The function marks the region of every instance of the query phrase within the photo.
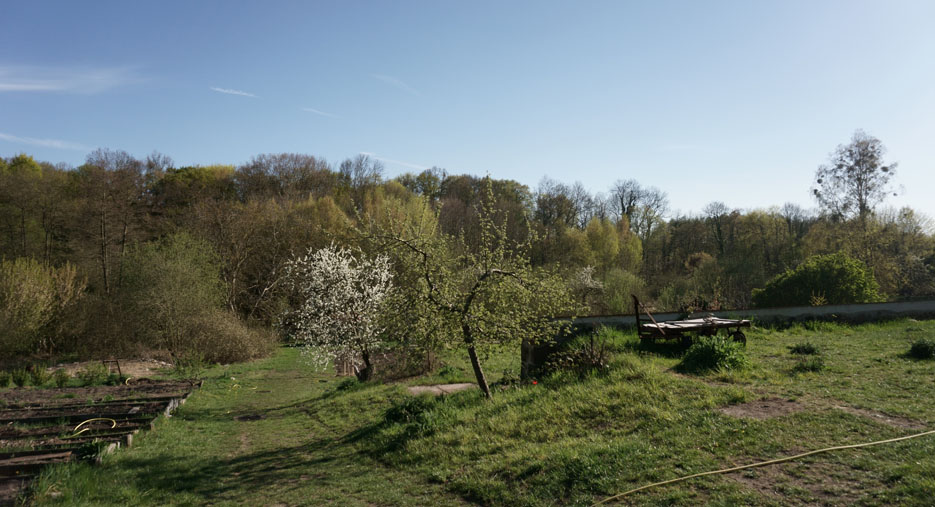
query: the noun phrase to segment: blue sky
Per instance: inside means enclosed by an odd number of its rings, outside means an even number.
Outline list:
[[[0,37],[0,157],[25,151],[43,160],[78,165],[95,146],[123,149],[141,158],[154,150],[170,155],[178,165],[243,162],[260,153],[299,152],[322,156],[333,162],[364,151],[384,160],[388,176],[435,165],[453,172],[512,178],[534,187],[545,176],[604,192],[616,179],[633,178],[666,191],[675,210],[694,213],[715,199],[743,209],[793,202],[812,207],[808,192],[816,167],[859,127],[882,140],[899,166],[896,180],[905,190],[889,204],[908,205],[935,217],[935,17],[935,1],[621,2],[454,2],[450,1],[344,2],[5,2]]]

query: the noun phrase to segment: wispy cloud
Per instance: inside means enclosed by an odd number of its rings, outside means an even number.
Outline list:
[[[388,163],[402,166],[414,169],[424,170],[429,168],[429,166],[423,165],[381,157],[373,153],[369,152],[360,152],[361,155],[365,155],[378,160]]]
[[[372,77],[380,81],[395,87],[415,96],[421,96],[421,92],[399,79],[391,76],[380,74],[371,74]]]
[[[302,110],[307,112],[326,117],[332,118],[336,118],[336,119],[340,118],[339,116],[334,114],[322,111],[317,109],[305,107],[307,108],[302,108]]]
[[[52,139],[45,139],[15,136],[10,134],[0,133],[0,140],[18,144],[23,144],[27,145],[51,148],[81,151],[89,151],[93,148],[77,143],[67,141]]]
[[[14,66],[0,65],[0,92],[49,92],[91,94],[103,92],[117,87],[143,81],[136,73],[136,68],[132,66],[118,67],[72,67]]]
[[[211,87],[210,90],[220,93],[248,97],[257,98],[257,95],[243,91],[234,89],[221,88],[217,87]]]

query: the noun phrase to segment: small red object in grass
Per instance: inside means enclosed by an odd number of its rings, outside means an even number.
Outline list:
[[[533,386],[534,385],[537,385],[537,381],[533,380],[535,381],[532,381]]]

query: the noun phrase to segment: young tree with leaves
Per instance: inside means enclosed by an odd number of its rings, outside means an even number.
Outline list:
[[[575,304],[565,284],[556,272],[532,267],[528,255],[529,239],[521,243],[510,240],[505,216],[495,212],[492,185],[486,181],[486,197],[479,206],[478,213],[480,234],[478,244],[468,245],[464,238],[440,234],[433,228],[424,228],[420,220],[397,221],[387,227],[372,221],[370,230],[362,233],[365,242],[391,256],[396,268],[405,279],[387,309],[386,317],[396,323],[395,329],[407,329],[409,334],[415,334],[456,344],[467,351],[478,385],[487,398],[492,396],[480,359],[485,351],[497,346],[518,346],[525,341],[533,342],[553,338],[566,324],[553,318],[574,312]],[[426,202],[422,213],[431,213]]]

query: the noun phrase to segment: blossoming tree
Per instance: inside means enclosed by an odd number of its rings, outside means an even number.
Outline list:
[[[362,381],[370,380],[374,374],[373,355],[380,345],[380,328],[378,318],[381,306],[392,288],[392,278],[388,257],[380,256],[369,259],[347,249],[332,246],[308,253],[289,262],[286,267],[286,281],[298,297],[298,305],[284,316],[296,338],[306,346],[306,351],[316,364],[324,366],[333,361],[348,361],[353,365],[357,378]]]

